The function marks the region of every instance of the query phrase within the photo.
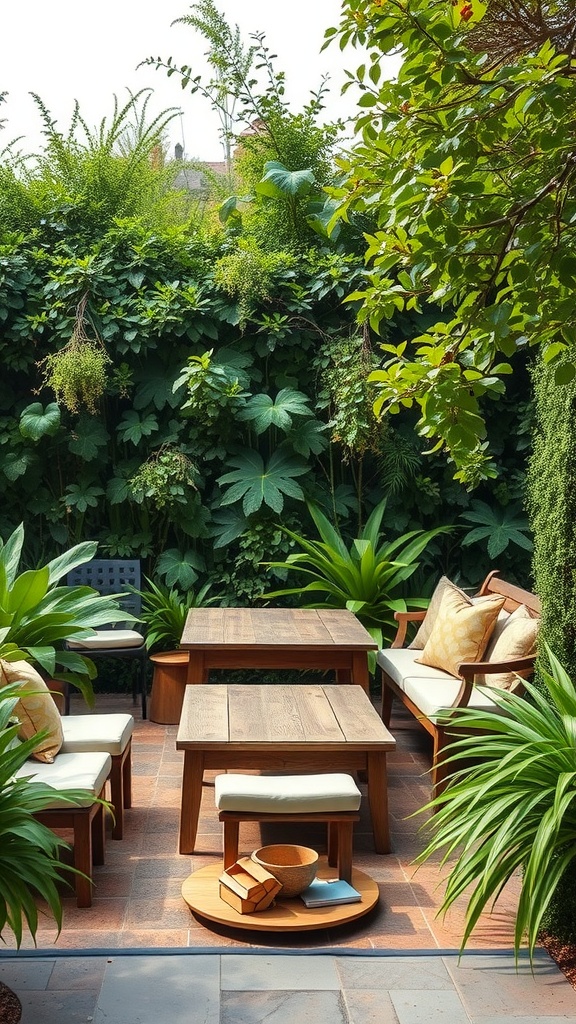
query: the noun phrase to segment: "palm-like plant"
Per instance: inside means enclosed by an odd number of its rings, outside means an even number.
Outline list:
[[[216,598],[207,596],[210,588],[209,584],[203,586],[196,592],[188,591],[185,598],[174,588],[170,588],[146,579],[148,590],[134,591],[139,594],[142,600],[141,621],[146,624],[146,649],[168,650],[179,646],[189,608],[204,606],[212,603]]]
[[[75,870],[59,861],[59,851],[68,845],[48,828],[35,820],[34,813],[54,804],[55,790],[51,786],[15,776],[45,734],[38,734],[26,741],[18,742],[17,735],[21,724],[12,718],[21,693],[21,683],[12,683],[0,689],[0,937],[7,927],[13,932],[17,945],[21,945],[24,923],[34,938],[38,924],[37,896],[45,900],[60,930],[62,922],[61,898],[57,887],[65,875]],[[85,803],[88,793],[81,790],[59,793],[59,799],[71,803]]]
[[[552,672],[540,672],[548,694],[544,696],[535,686],[525,683],[530,699],[492,688],[489,695],[506,714],[465,708],[450,717],[450,726],[471,732],[446,748],[454,770],[448,789],[428,806],[436,810],[428,826],[434,835],[416,862],[420,863],[442,850],[444,864],[456,853],[447,878],[440,914],[473,887],[467,905],[461,949],[465,946],[483,910],[496,901],[505,883],[520,868],[522,872],[522,885],[515,925],[514,945],[516,956],[526,934],[531,957],[542,921],[563,874],[576,858],[576,688],[550,649],[545,648]]]
[[[346,608],[354,613],[366,627],[380,647],[391,641],[396,632],[395,611],[427,607],[428,599],[412,598],[408,601],[400,595],[400,589],[419,566],[418,559],[430,541],[448,528],[442,527],[429,531],[412,531],[385,543],[379,535],[386,504],[382,501],[372,512],[358,538],[348,547],[340,534],[317,507],[308,505],[321,540],[311,541],[285,528],[280,527],[303,550],[289,556],[286,561],[265,563],[271,567],[299,573],[308,583],[302,586],[278,590],[263,595],[265,599],[294,594],[301,594],[306,608],[321,605],[332,608]],[[308,595],[320,595],[309,602]]]
[[[119,606],[120,595],[99,595],[92,587],[57,585],[70,570],[95,557],[97,542],[80,543],[40,568],[18,574],[24,539],[24,529],[21,524],[5,543],[0,539],[0,657],[9,661],[24,660],[34,663],[52,678],[70,683],[80,689],[89,704],[93,703],[92,679],[97,675],[94,663],[88,658],[76,652],[64,650],[64,641],[71,639],[85,639],[91,636],[96,627],[133,619]]]

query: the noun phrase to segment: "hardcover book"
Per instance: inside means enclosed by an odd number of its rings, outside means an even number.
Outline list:
[[[337,879],[332,880],[315,879],[300,895],[305,904],[308,908],[357,902],[361,902],[361,894],[351,885],[346,881]]]

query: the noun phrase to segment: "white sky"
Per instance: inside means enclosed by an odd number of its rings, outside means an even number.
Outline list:
[[[190,64],[201,73],[205,70],[206,41],[189,26],[170,23],[191,10],[186,0],[5,0],[0,11],[0,91],[8,91],[7,102],[0,107],[0,115],[7,120],[0,138],[0,149],[17,136],[24,136],[18,148],[26,152],[37,151],[42,146],[41,120],[29,92],[38,93],[63,132],[69,125],[75,99],[79,100],[81,113],[91,128],[112,113],[114,93],[123,104],[129,93],[151,85],[155,92],[148,109],[155,114],[172,105],[181,108],[182,114],[169,128],[170,146],[183,141],[187,157],[208,160],[223,159],[216,116],[205,99],[182,90],[178,78],[149,67],[135,68],[147,56],[173,57],[179,64]],[[340,98],[344,67],[356,68],[361,56],[350,49],[343,54],[336,43],[320,55],[324,29],[339,22],[340,0],[292,0],[286,5],[270,0],[217,0],[217,7],[232,25],[238,24],[246,44],[251,32],[264,31],[270,51],[278,55],[275,68],[286,72],[287,94],[293,109],[299,109],[319,84],[322,72],[330,71],[332,85],[326,119],[349,115],[355,109],[351,92]]]

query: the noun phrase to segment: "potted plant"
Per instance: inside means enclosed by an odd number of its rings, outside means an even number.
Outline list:
[[[14,714],[21,692],[21,683],[13,683],[0,688],[0,938],[7,928],[14,934],[17,946],[21,945],[24,925],[35,938],[38,922],[37,897],[45,900],[60,932],[62,922],[62,906],[58,884],[75,869],[59,861],[59,852],[69,845],[34,818],[34,813],[54,804],[55,791],[53,787],[16,776],[16,772],[21,768],[45,734],[40,733],[25,742],[17,739],[20,724]],[[82,804],[89,794],[79,789],[60,794],[62,801]]]
[[[64,649],[65,640],[90,638],[96,627],[133,618],[119,605],[120,595],[100,595],[92,587],[60,585],[60,580],[75,567],[94,558],[97,542],[86,542],[76,545],[39,568],[18,573],[25,535],[22,523],[5,542],[0,539],[0,658],[9,661],[25,660],[33,663],[46,677],[76,686],[82,692],[90,707],[94,702],[92,680],[97,674],[92,660],[85,655]]]
[[[447,747],[448,761],[453,770],[447,790],[424,808],[436,810],[428,825],[433,836],[415,863],[419,864],[441,851],[445,861],[457,855],[449,870],[440,913],[445,913],[460,896],[469,893],[461,949],[465,946],[484,909],[494,904],[506,882],[520,869],[522,878],[515,928],[514,944],[516,956],[526,934],[531,957],[547,910],[553,900],[560,881],[576,856],[576,687],[548,647],[544,649],[552,671],[539,670],[546,693],[526,681],[527,698],[502,690],[490,689],[492,699],[504,714],[463,708],[449,717],[450,728],[467,730],[467,734]]]
[[[210,604],[217,598],[207,596],[210,588],[207,583],[196,592],[190,591],[184,596],[176,589],[146,579],[147,590],[136,591],[140,596],[142,603],[140,618],[146,627],[146,647],[151,652],[150,659],[154,664],[149,716],[150,720],[160,724],[175,724],[179,722],[188,669],[189,653],[178,649],[189,609]]]

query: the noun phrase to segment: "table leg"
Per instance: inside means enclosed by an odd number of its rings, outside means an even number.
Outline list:
[[[200,684],[208,681],[208,672],[205,667],[205,661],[203,652],[197,652],[191,650],[188,663],[187,678],[186,680],[187,684]]]
[[[369,696],[369,681],[368,660],[366,652],[360,651],[352,653],[352,669],[351,682],[360,685]]]
[[[181,800],[180,829],[179,852],[183,854],[192,854],[194,850],[197,832],[202,792],[204,758],[202,752],[185,750],[184,761]]]
[[[382,752],[367,753],[368,795],[376,853],[384,854],[390,852],[390,842],[388,812],[387,778],[386,763],[386,754]]]

